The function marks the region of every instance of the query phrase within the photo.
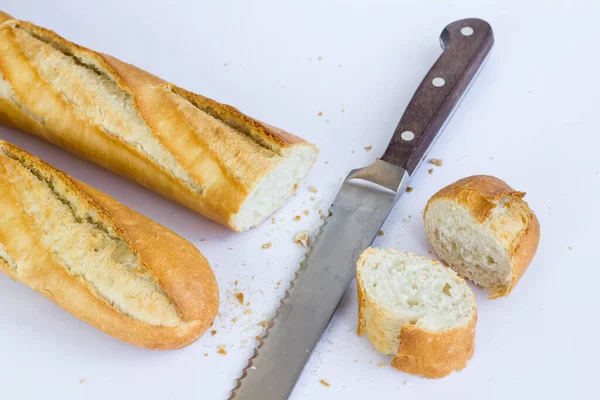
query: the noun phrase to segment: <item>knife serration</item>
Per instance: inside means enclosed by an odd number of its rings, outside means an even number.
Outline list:
[[[372,243],[400,193],[405,190],[409,177],[403,168],[379,160],[368,167],[352,171],[345,180],[331,207],[329,215],[310,247],[276,313],[267,326],[254,352],[231,394],[229,399],[242,400],[273,400],[286,399],[293,388],[305,364],[322,335],[342,297],[355,275],[353,265],[361,252]],[[295,285],[297,279],[302,279],[302,285]]]

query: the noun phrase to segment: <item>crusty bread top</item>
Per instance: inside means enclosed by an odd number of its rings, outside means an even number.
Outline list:
[[[487,227],[501,243],[509,256],[512,267],[509,284],[491,288],[490,299],[508,295],[521,277],[533,259],[539,243],[540,233],[539,220],[524,200],[525,192],[516,191],[503,181],[493,176],[477,175],[462,179],[442,189],[432,196],[425,207],[424,220],[430,207],[435,201],[449,200],[465,206],[479,223]]]
[[[8,114],[3,116],[3,123],[31,132],[133,180],[235,230],[243,231],[261,222],[279,208],[283,200],[291,195],[308,172],[317,154],[317,147],[295,136],[249,117],[232,107],[180,88],[132,65],[65,40],[52,31],[4,14],[0,19],[1,53],[0,68],[0,110]],[[273,201],[259,200],[263,192]]]

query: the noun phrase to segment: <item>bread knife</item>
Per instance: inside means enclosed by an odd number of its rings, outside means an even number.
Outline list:
[[[313,350],[327,327],[342,297],[355,275],[355,265],[359,256],[373,241],[398,198],[406,189],[410,180],[479,72],[493,45],[493,33],[489,23],[473,18],[456,21],[445,27],[440,36],[443,52],[418,87],[401,119],[383,156],[367,167],[354,170],[347,176],[330,209],[329,214],[310,247],[276,313],[266,327],[254,352],[231,394],[229,400],[284,400],[288,398]]]

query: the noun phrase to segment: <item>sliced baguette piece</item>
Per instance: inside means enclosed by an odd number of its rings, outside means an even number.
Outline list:
[[[0,13],[0,123],[28,132],[100,165],[237,231],[244,231],[260,223],[280,208],[284,200],[292,195],[308,173],[317,155],[316,147],[295,136],[251,118],[232,107],[185,90],[127,63],[69,42],[51,31]]]
[[[53,168],[39,159],[4,141],[0,141],[0,271],[40,293],[73,315],[118,339],[143,348],[168,350],[190,345],[210,327],[217,313],[219,296],[215,277],[206,259],[192,244],[173,232],[124,206],[112,198]]]
[[[461,277],[438,262],[410,253],[399,252],[393,249],[382,250],[370,247],[361,254],[357,266],[358,310],[358,335],[365,335],[380,353],[394,356],[391,365],[399,370],[428,378],[443,378],[456,370],[462,370],[473,355],[477,314],[474,295]]]
[[[440,258],[460,275],[489,290],[489,298],[494,299],[509,295],[531,262],[536,252],[540,236],[540,228],[538,219],[523,199],[525,193],[514,190],[500,179],[491,176],[479,175],[462,179],[440,190],[428,201],[424,214],[424,222],[429,239]]]

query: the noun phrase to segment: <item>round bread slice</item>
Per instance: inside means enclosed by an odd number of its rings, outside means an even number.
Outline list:
[[[473,355],[477,315],[474,295],[463,279],[440,263],[411,253],[403,253],[392,249],[384,250],[369,248],[362,253],[357,265],[357,281],[359,308],[358,335],[365,335],[380,353],[394,356],[391,365],[399,370],[428,378],[441,378],[456,370],[462,370]]]
[[[526,193],[516,191],[501,180],[494,177],[481,175],[465,178],[442,189],[429,200],[424,213],[424,221],[429,239],[439,257],[460,275],[489,290],[489,298],[493,299],[508,295],[512,290],[531,262],[538,247],[540,232],[538,219],[523,199]]]

